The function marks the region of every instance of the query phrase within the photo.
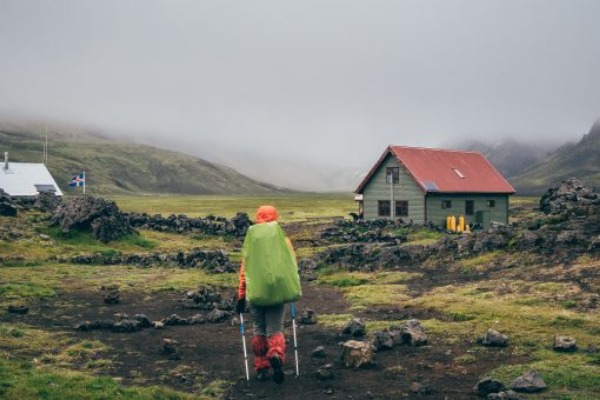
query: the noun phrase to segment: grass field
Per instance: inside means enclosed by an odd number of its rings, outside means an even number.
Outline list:
[[[262,196],[164,196],[157,195],[147,196],[113,196],[109,198],[116,201],[120,208],[129,212],[145,212],[151,214],[184,214],[195,217],[204,217],[210,215],[220,216],[231,218],[238,212],[246,212],[252,217],[259,206],[267,204],[273,205],[279,210],[282,222],[304,221],[316,219],[329,219],[339,217],[347,218],[349,213],[357,211],[357,206],[354,201],[351,193],[315,194],[298,193],[298,194],[275,195],[266,197]]]
[[[500,378],[507,383],[526,370],[534,369],[541,373],[550,387],[537,399],[600,399],[600,359],[597,353],[584,351],[588,346],[599,347],[600,319],[598,310],[582,307],[598,293],[600,260],[587,255],[568,265],[543,265],[539,259],[529,262],[526,254],[511,254],[502,250],[466,257],[434,270],[424,267],[417,269],[368,272],[351,272],[331,266],[319,269],[315,284],[335,288],[348,304],[343,313],[319,316],[320,325],[337,329],[353,316],[378,307],[421,310],[432,315],[421,320],[433,342],[451,347],[455,365],[476,365],[486,357],[488,349],[464,344],[474,342],[491,326],[509,336],[510,346],[500,351],[523,362],[504,365],[500,363],[480,372]],[[1,255],[21,255],[24,262],[0,265],[0,318],[6,317],[6,305],[60,300],[61,293],[72,291],[77,293],[96,292],[101,285],[118,284],[124,294],[158,297],[165,293],[182,293],[202,283],[233,288],[238,280],[235,274],[210,275],[198,269],[140,268],[132,266],[85,266],[46,262],[44,256],[71,255],[81,252],[174,252],[195,247],[230,250],[231,243],[221,238],[142,231],[140,235],[109,244],[100,244],[87,234],[63,237],[45,227],[44,220],[32,212],[17,219],[0,218],[0,225],[17,225],[26,233],[20,240],[0,242]],[[111,352],[101,341],[75,342],[68,332],[47,331],[21,323],[1,323],[0,328],[0,398],[67,399],[164,399],[219,398],[228,383],[217,380],[208,383],[192,395],[168,387],[124,386],[116,379],[101,375],[111,362],[104,354]],[[292,194],[272,197],[201,196],[112,196],[124,211],[201,216],[214,215],[231,217],[240,211],[253,215],[258,205],[273,204],[280,210],[283,222],[302,225],[295,235],[308,239],[315,234],[312,223],[345,217],[357,208],[350,194]],[[555,334],[575,336],[582,350],[574,354],[563,354],[552,351],[552,339]],[[512,200],[513,220],[531,215],[538,204],[538,199],[521,197]],[[417,231],[408,236],[409,244],[426,245],[444,237],[445,233]],[[389,326],[390,320],[372,318],[367,321],[368,333]],[[299,248],[299,257],[311,256],[328,247],[327,246]],[[429,285],[429,278],[447,277],[443,284]],[[583,290],[578,283],[583,276],[593,292]],[[49,234],[52,240],[40,241],[39,233]],[[77,309],[77,304],[64,304],[65,309]]]

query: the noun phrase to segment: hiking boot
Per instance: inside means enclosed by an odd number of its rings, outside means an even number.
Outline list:
[[[257,371],[256,380],[262,382],[268,380],[268,369],[261,369]]]
[[[273,373],[273,381],[278,384],[280,384],[284,382],[285,376],[284,372],[282,368],[282,364],[281,360],[278,356],[274,356],[270,358],[270,362],[274,372]]]

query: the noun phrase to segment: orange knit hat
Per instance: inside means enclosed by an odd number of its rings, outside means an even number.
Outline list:
[[[259,207],[255,216],[255,223],[259,224],[273,221],[277,221],[279,218],[279,214],[276,209],[276,208],[270,205],[264,205]]]

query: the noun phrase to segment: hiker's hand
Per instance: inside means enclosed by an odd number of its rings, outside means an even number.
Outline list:
[[[244,313],[246,309],[246,301],[245,297],[242,297],[238,299],[236,306],[236,310],[238,314],[240,313]]]

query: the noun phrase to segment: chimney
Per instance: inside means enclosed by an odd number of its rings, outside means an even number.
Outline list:
[[[9,153],[7,152],[4,153],[5,158],[4,169],[7,170],[9,169]]]

